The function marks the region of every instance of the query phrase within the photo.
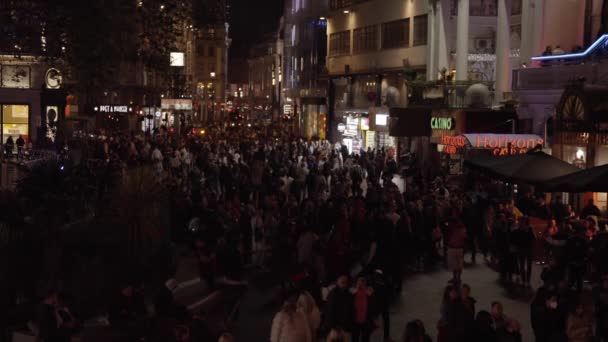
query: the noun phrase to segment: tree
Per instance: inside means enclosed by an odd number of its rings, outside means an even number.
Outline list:
[[[54,0],[2,0],[0,6],[0,22],[4,23],[0,36],[0,50],[18,55],[32,54],[46,57],[52,63],[62,63],[72,71],[72,78],[76,80],[81,91],[91,93],[118,85],[120,81],[120,72],[126,65],[142,62],[148,69],[163,73],[169,72],[169,54],[183,36],[184,28],[191,26],[191,0]]]

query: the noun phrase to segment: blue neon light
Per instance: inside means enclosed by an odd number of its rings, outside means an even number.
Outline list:
[[[608,40],[608,34],[604,34],[599,38],[590,46],[583,52],[558,55],[540,56],[532,57],[532,60],[537,61],[560,60],[586,57],[588,55],[599,45],[604,41]]]

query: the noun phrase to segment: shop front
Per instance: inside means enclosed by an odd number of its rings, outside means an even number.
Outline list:
[[[299,129],[300,135],[310,140],[310,139],[317,138],[323,140],[327,138],[327,107],[325,98],[309,97],[311,98],[303,97],[300,99],[299,122]],[[286,104],[285,107],[292,105],[290,104]]]
[[[577,82],[566,87],[557,106],[553,127],[551,146],[553,155],[562,160],[572,164],[582,169],[608,164],[608,107],[605,102],[608,95],[608,87],[592,85],[585,85]],[[608,205],[606,193],[587,193],[580,202],[585,203],[587,199],[594,198],[599,208],[605,209]]]
[[[15,140],[21,135],[26,142],[35,141],[44,133],[43,121],[45,112],[43,112],[45,105],[42,100],[41,95],[45,88],[45,67],[32,57],[24,56],[17,63],[13,56],[0,56],[0,143],[4,144],[9,137]]]

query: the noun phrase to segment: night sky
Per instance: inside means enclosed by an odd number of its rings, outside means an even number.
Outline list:
[[[283,12],[284,6],[284,0],[231,0],[230,29],[230,34],[232,38],[232,44],[230,53],[231,59],[237,58],[238,59],[246,58],[250,47],[255,43],[261,40],[265,33],[277,31],[279,24],[279,20]]]

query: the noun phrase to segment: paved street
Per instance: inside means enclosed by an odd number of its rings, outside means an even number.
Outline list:
[[[20,176],[17,164],[4,162],[0,162],[0,189],[13,189]]]
[[[421,318],[434,341],[436,337],[436,323],[439,317],[439,310],[443,287],[451,276],[446,270],[438,270],[431,272],[410,276],[405,279],[402,295],[394,304],[391,311],[391,337],[397,341],[401,338],[407,321]],[[497,300],[502,302],[506,314],[519,320],[522,326],[523,341],[533,341],[533,335],[529,321],[529,306],[533,293],[521,290],[517,291],[507,291],[497,283],[498,274],[484,265],[468,265],[463,275],[463,281],[472,286],[472,294],[477,300],[476,310],[490,310],[491,302]],[[234,331],[238,341],[268,341],[272,318],[279,306],[278,296],[279,288],[275,287],[264,290],[251,286],[243,300],[240,314],[235,326]],[[377,342],[382,340],[381,328],[373,334],[372,341]],[[536,268],[533,276],[535,289],[540,283],[538,273],[540,269]]]

